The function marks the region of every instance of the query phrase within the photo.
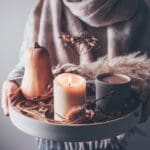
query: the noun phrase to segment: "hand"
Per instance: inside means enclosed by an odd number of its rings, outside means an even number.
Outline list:
[[[140,122],[142,123],[147,121],[150,116],[150,98],[147,99],[147,100],[143,102],[142,109],[141,121]]]
[[[1,106],[3,110],[5,115],[8,116],[9,114],[9,103],[11,99],[11,97],[18,87],[18,86],[15,82],[7,80],[5,81],[4,82],[2,86],[2,101]]]

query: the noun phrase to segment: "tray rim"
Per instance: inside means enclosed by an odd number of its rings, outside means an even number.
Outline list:
[[[73,127],[75,126],[76,127],[89,126],[106,124],[115,122],[119,120],[123,120],[129,117],[133,114],[136,113],[140,108],[141,110],[142,105],[141,107],[141,103],[139,103],[138,106],[128,113],[126,113],[126,114],[114,119],[105,121],[92,123],[76,124],[72,124],[62,123],[61,125],[61,123],[45,122],[44,121],[35,119],[31,117],[27,116],[22,113],[19,112],[19,109],[18,111],[16,107],[16,109],[12,106],[11,105],[9,109],[12,110],[9,112],[14,111],[20,115],[21,115],[26,118],[28,119],[32,119],[30,120],[38,122],[41,123],[43,123],[49,125],[61,126],[70,127],[70,126]]]
[[[140,120],[141,116],[141,110],[142,106],[143,105],[139,104],[136,109],[135,109],[126,115],[121,117],[121,119],[119,118],[115,119],[115,121],[113,120],[102,123],[103,122],[98,123],[84,124],[66,124],[57,124],[40,121],[30,117],[28,117],[18,112],[12,108],[10,108],[10,119],[13,125],[22,132],[31,136],[43,138],[45,138],[56,141],[74,142],[78,142],[98,140],[114,137],[123,133],[127,132],[135,126],[137,125]],[[138,114],[136,117],[136,112],[138,112]],[[20,116],[18,118],[17,114],[18,115]],[[27,123],[27,125],[24,124]]]

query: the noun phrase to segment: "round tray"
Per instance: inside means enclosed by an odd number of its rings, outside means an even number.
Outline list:
[[[119,118],[109,121],[97,123],[89,124],[71,124],[73,125],[64,124],[46,123],[26,116],[14,109],[15,108],[10,107],[10,118],[15,127],[27,134],[37,137],[45,138],[56,141],[66,141],[75,142],[84,141],[99,140],[113,137],[125,132],[126,132],[132,128],[139,122],[141,115],[141,104],[139,104],[139,105],[136,109],[129,113]]]

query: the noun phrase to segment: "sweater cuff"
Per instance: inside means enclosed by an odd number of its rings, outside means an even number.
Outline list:
[[[12,78],[14,79],[9,78],[8,80],[15,82],[20,88],[21,83],[23,78],[21,77],[18,78]]]

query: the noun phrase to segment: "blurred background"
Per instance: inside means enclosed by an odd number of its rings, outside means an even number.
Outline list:
[[[0,25],[0,91],[2,83],[6,78],[11,69],[13,69],[13,68],[18,61],[18,58],[20,46],[23,38],[23,33],[25,24],[29,13],[31,9],[34,5],[36,1],[37,0],[30,0],[26,1],[16,0],[11,1],[9,0],[0,0],[0,20],[1,18]],[[35,140],[35,138],[27,135],[16,129],[12,124],[9,119],[9,118],[4,116],[2,111],[0,107],[0,150],[36,150],[37,148]],[[128,146],[127,150],[149,150],[150,146],[150,119],[147,123],[139,125],[139,127],[143,129],[146,133],[147,135],[148,136],[144,137],[138,135],[135,135],[130,137]],[[145,0],[148,4],[150,7],[150,0]],[[1,97],[1,92],[0,95]]]
[[[0,0],[0,19],[1,17],[0,26],[0,87],[1,89],[2,82],[6,79],[7,75],[10,71],[15,65],[18,61],[19,51],[20,47],[23,37],[24,27],[29,13],[34,5],[36,1],[37,0]],[[37,148],[35,144],[35,138],[34,138],[23,133],[16,129],[11,123],[9,119],[9,118],[4,116],[2,111],[0,107],[0,150],[36,150]]]

